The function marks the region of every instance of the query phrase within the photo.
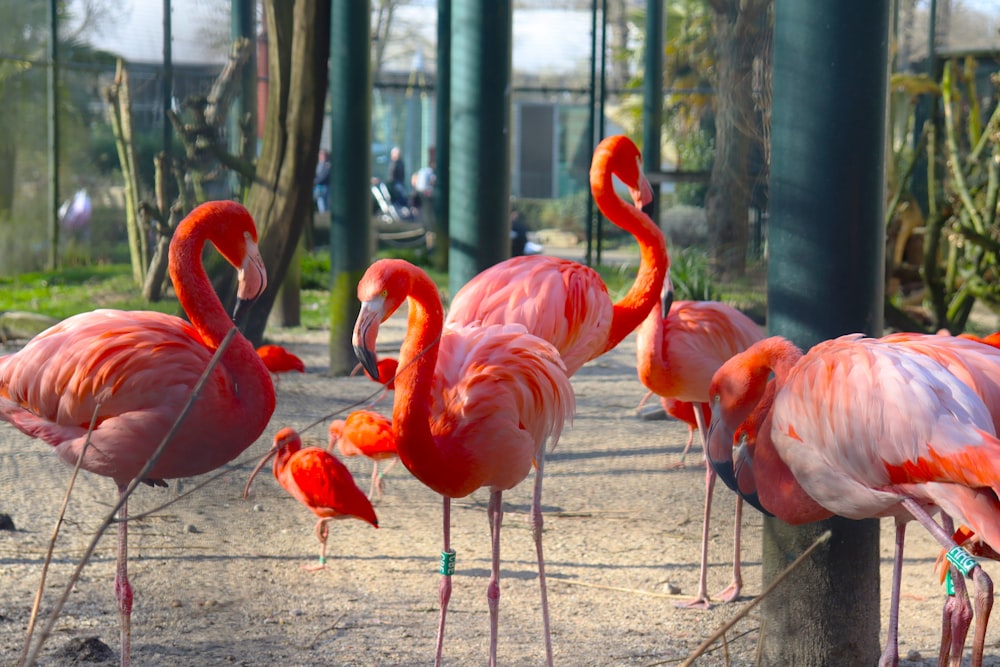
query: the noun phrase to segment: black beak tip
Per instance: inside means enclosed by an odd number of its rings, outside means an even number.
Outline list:
[[[366,348],[362,346],[354,345],[353,347],[356,356],[368,375],[375,381],[380,381],[375,355]]]
[[[235,325],[242,330],[249,320],[249,312],[254,300],[248,299],[238,299],[234,308],[232,318]]]
[[[651,200],[651,201],[644,205],[640,210],[649,217],[653,219],[655,200]]]
[[[761,505],[758,494],[756,492],[748,494],[740,494],[746,502],[762,513],[766,516],[773,517],[774,515],[767,510]]]
[[[738,490],[734,466],[731,461],[716,462],[710,459],[710,464],[720,480],[724,482],[728,488],[738,493]]]

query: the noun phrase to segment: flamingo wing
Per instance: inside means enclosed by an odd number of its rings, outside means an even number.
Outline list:
[[[453,298],[445,325],[452,326],[521,323],[532,334],[553,344],[560,353],[571,376],[588,360],[602,353],[612,325],[613,306],[604,283],[597,271],[577,263],[549,256],[523,256],[509,259],[485,270],[469,281]]]

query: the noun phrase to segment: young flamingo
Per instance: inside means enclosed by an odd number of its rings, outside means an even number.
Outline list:
[[[443,326],[443,306],[435,284],[421,269],[402,260],[382,259],[370,266],[357,287],[361,307],[354,331],[354,346],[359,359],[372,378],[379,379],[374,350],[379,326],[407,300],[409,309],[407,332],[400,350],[392,421],[400,461],[418,479],[443,497],[444,539],[440,593],[441,610],[434,664],[440,665],[454,554],[450,546],[450,498],[462,498],[483,487],[490,489],[489,512],[493,558],[487,596],[490,613],[490,666],[496,665],[499,600],[499,554],[503,491],[514,487],[528,475],[550,438],[554,443],[575,410],[575,397],[558,351],[548,342],[529,333],[521,325]],[[546,658],[551,666],[551,640],[545,632]],[[544,593],[544,562],[539,559],[539,580]],[[536,534],[536,550],[541,555],[541,534]]]

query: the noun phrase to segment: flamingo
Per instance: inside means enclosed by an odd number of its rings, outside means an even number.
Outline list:
[[[694,441],[694,435],[698,428],[698,423],[695,414],[695,404],[667,397],[659,397],[661,406],[665,413],[676,420],[684,422],[688,427],[688,438],[681,456],[681,462],[675,467],[683,467],[685,458]],[[703,422],[707,424],[711,418],[711,411],[707,404],[700,404]],[[641,400],[636,409],[636,413],[640,412],[648,399],[656,394],[650,390]]]
[[[256,352],[260,357],[268,371],[272,373],[275,382],[278,382],[278,373],[297,371],[295,372],[305,373],[305,367],[303,362],[300,358],[279,345],[267,344],[257,348]]]
[[[777,452],[804,491],[818,504],[834,514],[856,519],[893,515],[897,525],[888,641],[879,665],[898,664],[897,629],[904,523],[912,518],[920,522],[961,566],[976,588],[977,629],[973,643],[972,665],[981,666],[987,619],[992,605],[992,583],[984,571],[927,512],[939,509],[972,529],[987,545],[1000,545],[999,501],[1000,445],[988,407],[976,393],[931,356],[919,353],[907,345],[852,334],[818,344],[803,356],[789,341],[777,336],[763,340],[722,365],[713,384],[713,429],[722,428],[721,442],[732,442],[726,417],[751,412],[755,399],[762,396],[768,375],[773,372],[777,383],[768,434]]]
[[[179,301],[191,322],[156,312],[96,310],[71,317],[36,336],[19,352],[0,358],[0,417],[30,436],[48,442],[62,461],[112,479],[119,489],[120,505],[115,588],[120,618],[122,666],[130,665],[132,589],[127,576],[127,486],[138,475],[179,416],[217,347],[234,326],[216,295],[201,263],[204,244],[210,241],[238,271],[238,311],[262,293],[266,285],[266,271],[258,250],[255,224],[246,209],[233,201],[217,201],[199,205],[177,226],[169,250],[169,270]],[[276,406],[272,380],[250,342],[237,332],[176,435],[142,481],[152,485],[166,485],[163,480],[204,474],[235,458],[260,436]],[[94,428],[88,439],[87,430],[93,420]]]
[[[378,528],[378,521],[371,503],[356,484],[349,470],[333,455],[318,447],[303,447],[299,434],[293,428],[285,427],[276,433],[273,445],[251,473],[244,490],[244,499],[248,495],[253,479],[273,455],[273,476],[285,490],[319,517],[315,529],[315,534],[321,545],[318,564],[300,566],[309,571],[318,571],[326,568],[326,550],[330,521],[355,517]]]
[[[554,345],[566,366],[566,374],[571,377],[587,362],[614,348],[640,324],[658,299],[669,262],[665,239],[660,229],[641,209],[652,197],[652,189],[642,171],[641,154],[633,142],[624,135],[606,137],[595,149],[590,172],[591,190],[598,207],[609,220],[635,237],[640,249],[640,263],[633,285],[618,302],[612,303],[600,274],[591,268],[572,261],[544,255],[517,256],[496,264],[475,276],[456,293],[451,302],[446,324],[451,326],[519,323],[534,335]],[[544,456],[543,451],[536,460],[536,472],[530,521],[536,544],[540,549],[543,524],[541,508]],[[613,187],[615,175],[625,184],[635,205],[630,205],[620,198]],[[549,635],[548,603],[542,598],[544,634]],[[540,566],[545,558],[540,551],[536,556]],[[545,593],[543,574],[540,580],[543,597]]]
[[[490,616],[490,666],[496,665],[499,600],[499,540],[502,516],[502,492],[520,483],[529,473],[533,463],[540,461],[546,440],[556,441],[566,421],[575,413],[575,397],[558,350],[547,341],[530,334],[521,324],[444,327],[442,303],[435,284],[422,270],[403,260],[381,259],[370,266],[359,283],[357,292],[361,305],[352,340],[359,359],[371,376],[379,379],[374,350],[380,324],[408,300],[408,328],[400,350],[392,419],[399,459],[416,478],[443,497],[443,546],[440,592],[441,608],[434,664],[440,665],[454,554],[450,546],[450,501],[485,487],[491,492],[488,506],[492,543],[492,569],[487,594]],[[546,627],[545,640],[548,665],[552,662],[551,641]],[[539,576],[545,605],[543,560],[539,559]],[[537,552],[541,555],[540,534],[535,534]]]
[[[707,452],[706,425],[703,411],[709,409],[709,387],[714,373],[727,359],[764,337],[761,330],[750,318],[731,306],[715,301],[673,301],[673,286],[668,272],[663,284],[663,303],[656,303],[636,332],[637,374],[643,385],[663,398],[698,404],[699,410],[692,410],[704,447]],[[711,605],[707,589],[707,558],[712,495],[716,478],[715,470],[706,461],[705,498],[698,593],[694,599],[681,604],[688,607],[707,608]],[[718,595],[723,601],[731,601],[738,598],[742,583],[740,563],[740,539],[742,500],[737,497],[734,536],[734,561],[732,582]]]
[[[362,455],[371,459],[374,463],[370,488],[367,496],[369,500],[383,497],[381,478],[398,462],[395,438],[390,420],[379,413],[369,410],[357,410],[348,415],[347,420],[333,420],[328,427],[329,439],[328,452],[332,453],[336,446],[343,457]],[[379,463],[383,461],[387,462],[380,475]]]

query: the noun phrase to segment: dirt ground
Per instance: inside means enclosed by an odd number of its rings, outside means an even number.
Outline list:
[[[130,512],[155,511],[131,525],[129,570],[134,590],[133,663],[140,666],[271,665],[426,665],[432,662],[439,604],[437,567],[441,541],[441,500],[398,465],[386,479],[386,496],[377,506],[379,530],[355,520],[333,525],[329,569],[311,573],[300,568],[318,558],[313,515],[282,490],[269,473],[259,476],[247,501],[240,497],[249,472],[281,426],[301,427],[367,396],[374,386],[365,379],[327,376],[327,333],[295,331],[268,336],[304,358],[308,373],[280,378],[277,409],[265,435],[230,468],[230,473],[167,508],[156,509],[178,491],[140,487],[130,504]],[[676,608],[696,590],[704,477],[697,449],[684,468],[675,468],[688,434],[683,423],[640,420],[634,410],[645,391],[634,375],[634,338],[629,338],[615,351],[585,366],[572,381],[579,397],[577,418],[547,461],[544,500],[546,557],[556,663],[575,666],[678,665],[702,640],[760,593],[760,515],[748,508],[744,518],[744,598],[703,611]],[[48,542],[71,471],[44,446],[4,424],[0,429],[0,511],[11,516],[16,530],[0,532],[0,665],[17,665]],[[444,651],[446,665],[485,665],[489,633],[486,593],[490,556],[485,490],[452,504],[452,542],[458,558]],[[504,495],[499,653],[501,665],[544,664],[535,555],[527,520],[531,479]],[[100,541],[42,650],[39,665],[89,664],[74,641],[95,636],[115,652],[104,664],[117,663],[118,621],[113,591],[115,536],[108,533]],[[908,532],[899,650],[907,666],[935,664],[943,593],[931,568],[939,550],[918,526]],[[75,487],[44,589],[42,618],[50,612],[116,495],[111,481],[84,473]],[[723,487],[717,489],[710,548],[709,591],[714,594],[730,582],[734,496]],[[728,657],[718,647],[698,660],[697,665],[753,665],[761,618],[755,610],[729,632]],[[893,525],[886,520],[881,528],[883,627],[887,609]],[[384,329],[379,341],[387,352],[398,348],[403,322],[397,315]],[[1000,622],[993,622],[988,638],[987,665],[1000,665]],[[367,488],[370,462],[346,460],[360,486]],[[325,445],[325,422],[303,435]],[[181,490],[192,489],[197,480],[182,480]]]

